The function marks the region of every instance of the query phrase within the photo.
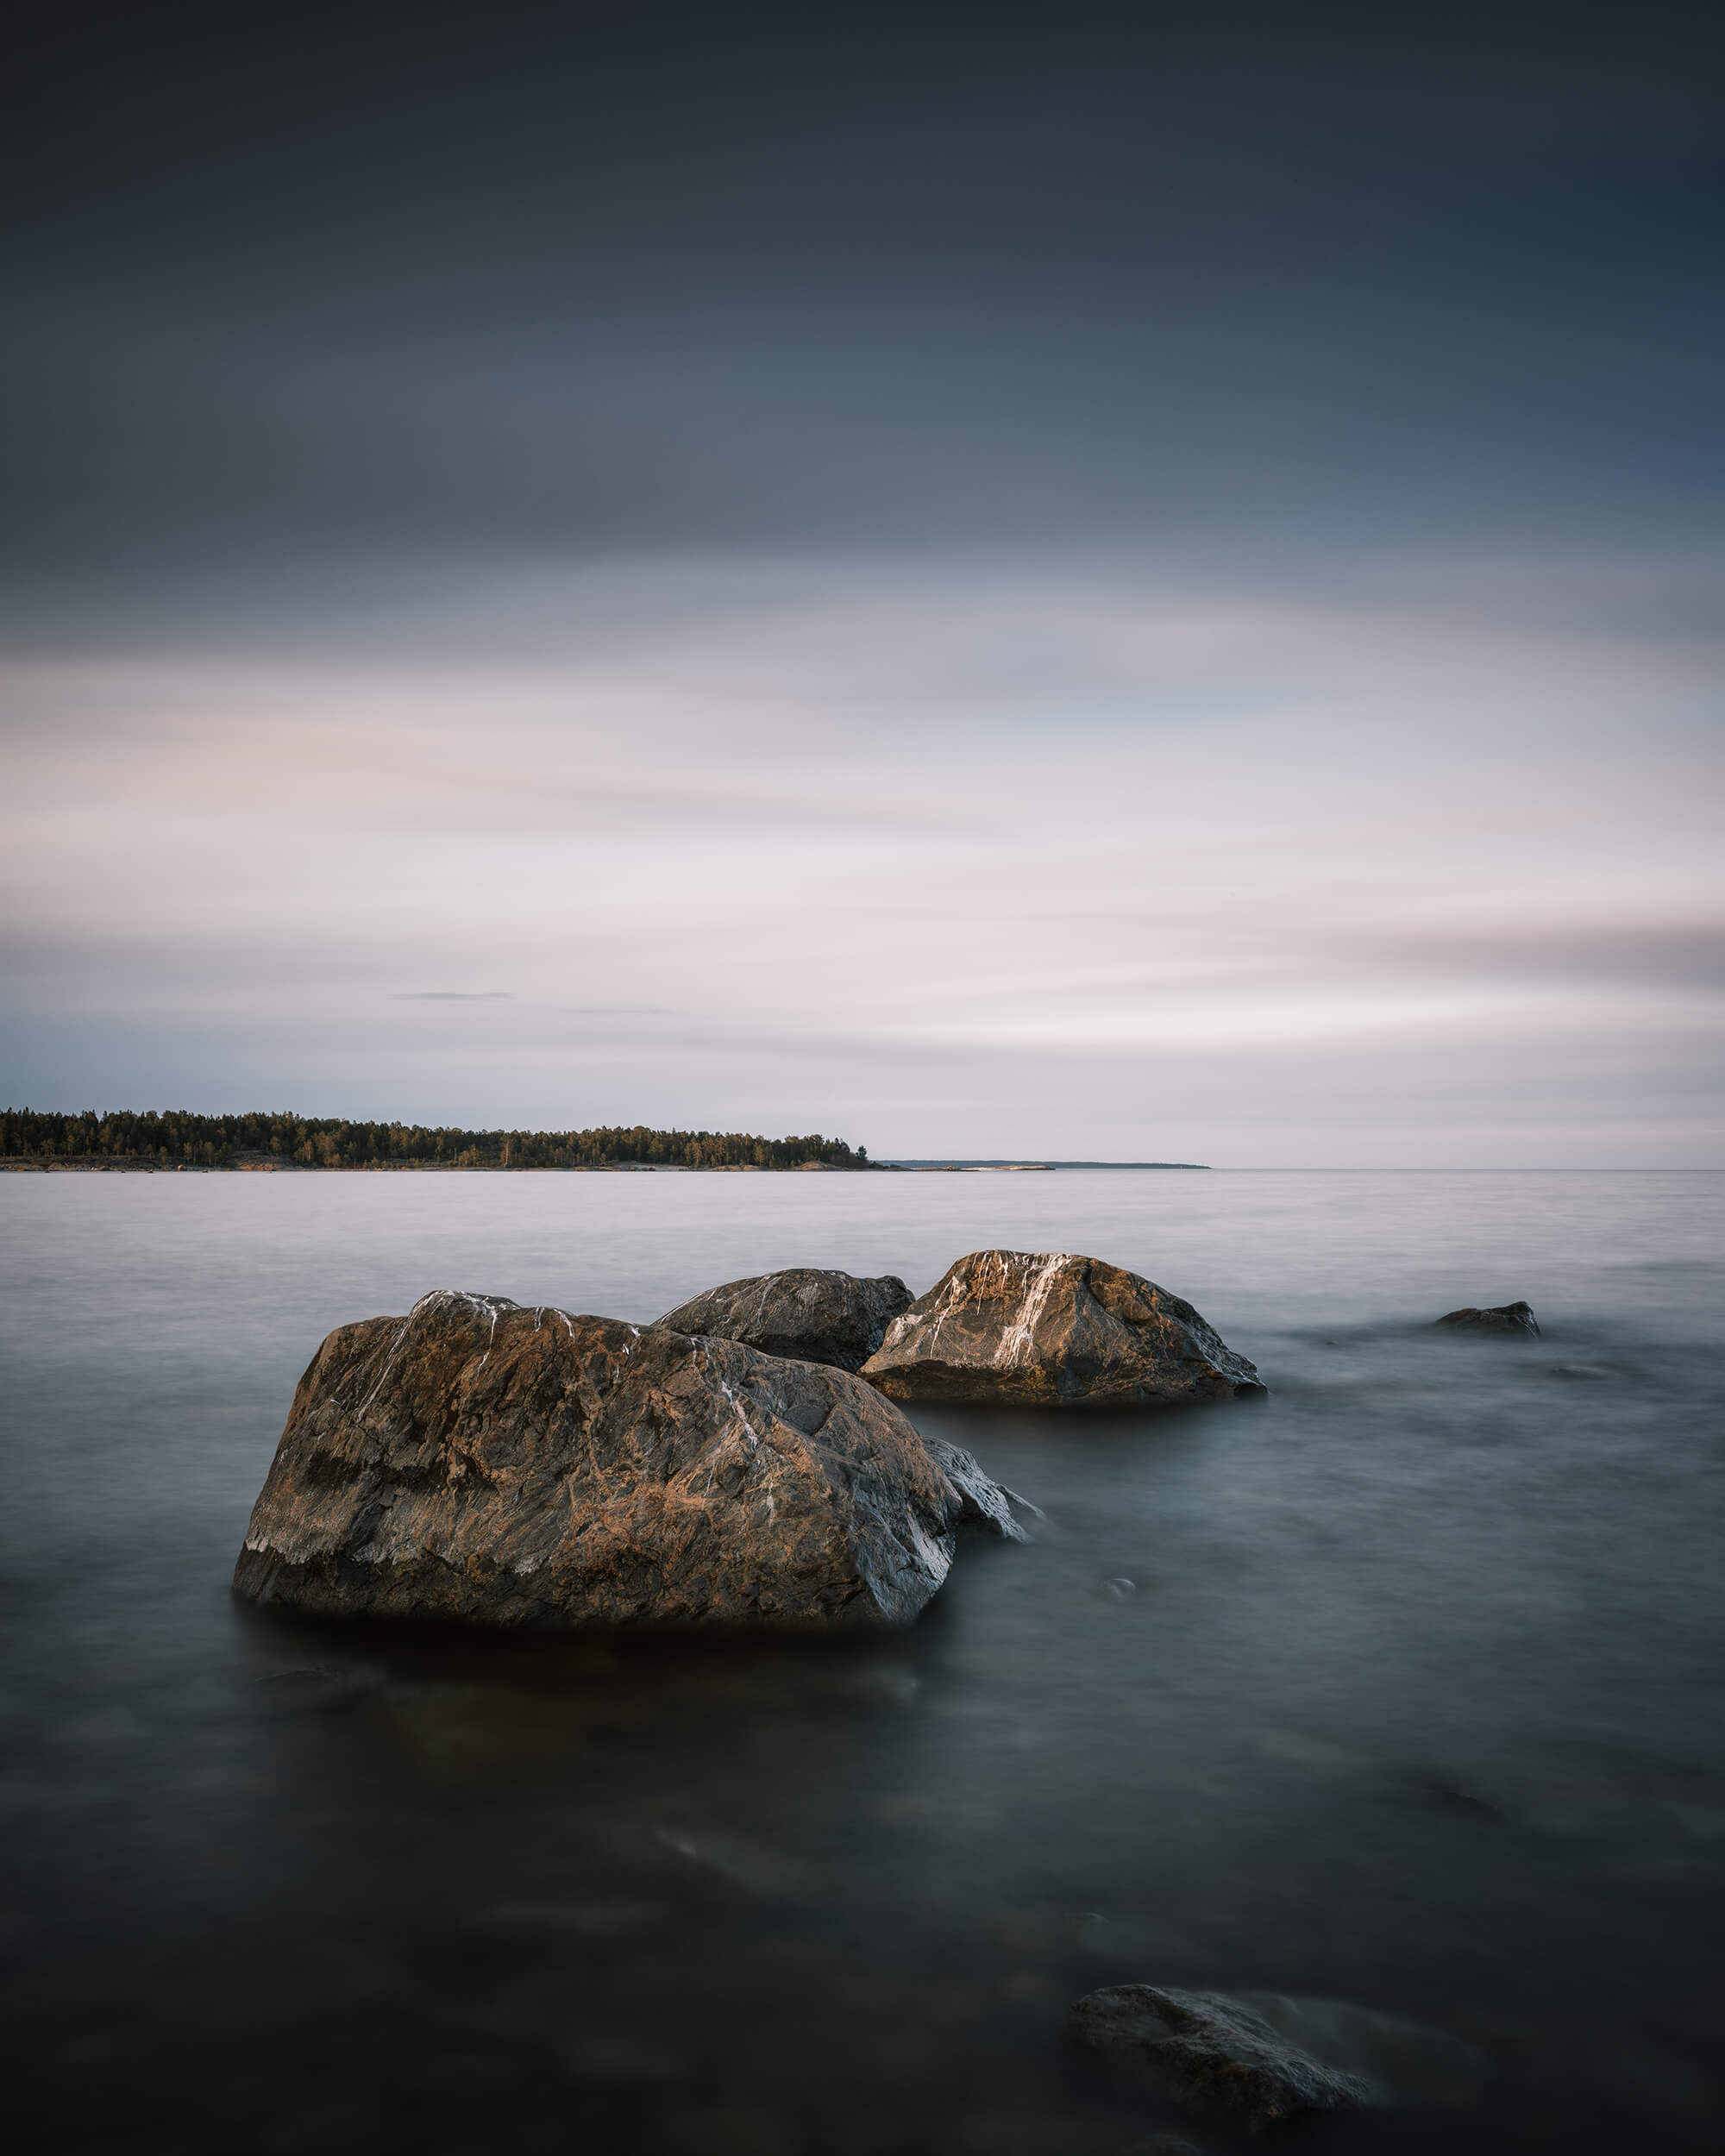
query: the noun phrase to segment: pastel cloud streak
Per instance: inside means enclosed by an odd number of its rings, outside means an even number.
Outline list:
[[[99,1073],[185,1042],[178,1094],[298,1100],[309,1109],[556,1123],[651,1115],[684,1122],[842,1126],[881,1152],[996,1149],[1305,1163],[1693,1159],[1716,1147],[1722,936],[1713,696],[1722,654],[1699,572],[1551,562],[1421,566],[1220,589],[1147,555],[1081,559],[613,564],[471,571],[329,664],[273,652],[15,661],[3,674],[15,785],[4,820],[12,995],[49,1053],[13,1084],[104,1098]]]

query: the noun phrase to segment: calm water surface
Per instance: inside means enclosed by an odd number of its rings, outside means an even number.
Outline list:
[[[3,1921],[8,2112],[28,2146],[70,2151],[662,2152],[1120,2156],[1177,2117],[1064,2042],[1063,2012],[1087,1988],[1121,1980],[1323,1994],[1408,2015],[1466,2037],[1490,2062],[1476,2109],[1358,2116],[1300,2138],[1315,2152],[1715,2150],[1725,2139],[1721,1326],[1725,1179],[1716,1175],[1126,1175],[1019,1176],[14,1176],[0,1181],[5,1371]],[[642,1320],[717,1281],[792,1263],[900,1273],[919,1292],[963,1250],[993,1244],[1106,1256],[1185,1294],[1265,1375],[1270,1401],[1146,1417],[923,1416],[1048,1511],[1028,1549],[967,1539],[945,1590],[911,1633],[837,1645],[474,1639],[314,1626],[236,1607],[227,1580],[298,1376],[324,1332],[447,1284]],[[1433,1335],[1446,1307],[1528,1296],[1546,1336],[1527,1344]]]

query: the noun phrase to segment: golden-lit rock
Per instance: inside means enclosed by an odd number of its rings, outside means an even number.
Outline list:
[[[911,1622],[945,1577],[964,1501],[906,1419],[849,1372],[771,1357],[735,1342],[440,1290],[406,1315],[348,1325],[329,1334],[303,1377],[235,1572],[235,1591],[257,1602],[326,1614],[461,1620],[495,1626],[656,1622],[813,1627]]]
[[[1252,1363],[1230,1349],[1190,1305],[1147,1280],[1102,1261],[1078,1255],[988,1250],[967,1255],[890,1326],[881,1350],[864,1364],[862,1375],[893,1399],[1022,1405],[1154,1405],[1260,1394],[1265,1390]]]

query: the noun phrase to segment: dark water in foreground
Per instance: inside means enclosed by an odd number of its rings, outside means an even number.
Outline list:
[[[1725,2142],[1721,1402],[1725,1176],[1063,1175],[1034,1177],[11,1177],[0,1183],[4,1280],[4,2076],[13,2146],[72,2151],[863,2153],[1118,2156],[1177,2116],[1063,2040],[1063,2009],[1083,1990],[1121,1979],[1329,1995],[1427,2021],[1484,2048],[1491,2078],[1476,2109],[1361,2116],[1298,2137],[1302,2151],[1712,2150]],[[226,1582],[297,1376],[325,1329],[449,1284],[640,1319],[720,1279],[792,1262],[900,1272],[919,1292],[965,1249],[997,1243],[1105,1255],[1186,1294],[1265,1374],[1270,1401],[1157,1418],[926,1417],[1049,1511],[1029,1549],[967,1541],[947,1588],[913,1632],[841,1646],[482,1640],[318,1629],[236,1608]],[[1452,1305],[1524,1294],[1547,1330],[1526,1345],[1434,1336],[1421,1323]]]

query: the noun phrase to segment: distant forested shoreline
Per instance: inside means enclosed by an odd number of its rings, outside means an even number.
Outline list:
[[[62,1113],[22,1109],[0,1110],[0,1160],[10,1165],[210,1169],[572,1170],[632,1168],[872,1170],[866,1150],[817,1134],[773,1139],[746,1134],[612,1126],[559,1132],[491,1130],[306,1118],[283,1112],[203,1116],[185,1110]]]

